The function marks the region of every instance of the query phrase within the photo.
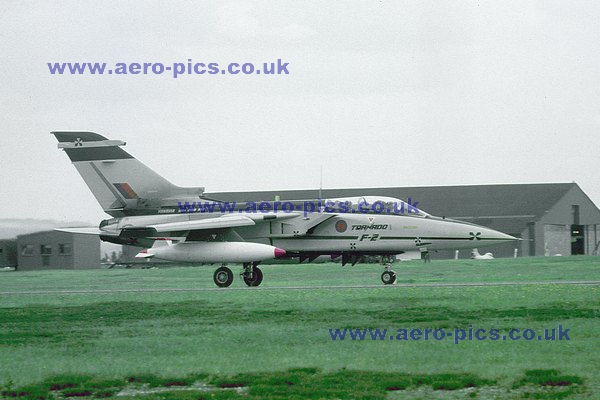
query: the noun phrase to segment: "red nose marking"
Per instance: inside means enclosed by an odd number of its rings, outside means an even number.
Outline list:
[[[276,247],[274,253],[276,258],[278,258],[284,256],[286,253],[286,251],[282,249]]]

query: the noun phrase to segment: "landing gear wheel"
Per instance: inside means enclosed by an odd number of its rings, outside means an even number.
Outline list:
[[[243,275],[243,279],[247,286],[251,287],[258,286],[260,285],[263,279],[263,274],[261,270],[257,267],[253,267],[252,269],[244,272]]]
[[[381,276],[381,279],[384,284],[388,285],[390,284],[394,284],[396,281],[396,273],[390,270],[388,271],[384,271]]]
[[[222,266],[215,271],[213,278],[216,285],[220,287],[229,287],[233,281],[234,276],[232,271],[228,267]]]

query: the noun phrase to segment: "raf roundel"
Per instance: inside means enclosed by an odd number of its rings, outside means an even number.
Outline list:
[[[335,227],[336,231],[340,233],[342,233],[346,231],[347,229],[347,224],[344,220],[340,220],[336,222]]]

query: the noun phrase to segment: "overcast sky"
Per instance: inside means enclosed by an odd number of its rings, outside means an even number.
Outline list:
[[[126,150],[168,179],[181,186],[204,186],[210,191],[318,188],[321,165],[324,188],[546,182],[577,182],[596,204],[600,204],[600,1],[407,2],[391,1],[304,2],[289,1],[251,2],[12,1],[0,0],[0,124],[2,128],[0,150],[0,219],[18,216],[95,222],[106,217],[64,153],[57,149],[52,130],[87,130],[127,142]],[[172,75],[50,75],[46,62],[173,63],[190,60],[207,63],[288,62],[289,75],[185,75],[173,80]]]

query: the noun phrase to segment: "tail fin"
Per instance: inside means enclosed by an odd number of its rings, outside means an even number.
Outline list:
[[[103,136],[92,132],[74,132],[56,131],[52,133],[59,142],[58,147],[64,150],[104,210],[110,215],[117,216],[126,214],[125,210],[149,207],[152,203],[157,204],[161,200],[183,192],[189,193],[189,189],[181,188],[173,184],[152,170],[121,148],[127,143],[119,140],[110,140]],[[196,188],[196,193],[202,194],[202,188]]]

